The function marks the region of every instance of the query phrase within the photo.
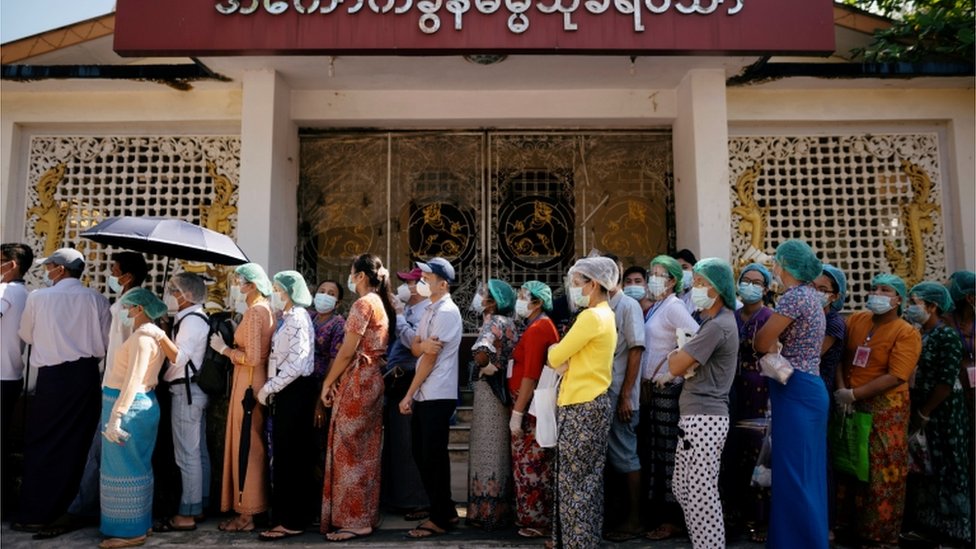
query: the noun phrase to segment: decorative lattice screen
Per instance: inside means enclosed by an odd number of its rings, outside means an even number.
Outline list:
[[[730,138],[730,177],[733,211],[733,260],[741,264],[760,251],[771,253],[779,243],[795,237],[807,241],[825,261],[842,268],[849,280],[848,311],[862,307],[872,277],[879,272],[895,272],[910,285],[922,280],[944,280],[946,267],[941,175],[938,134],[934,133],[812,136],[754,136]]]
[[[60,247],[73,246],[85,254],[87,265],[83,281],[94,289],[106,292],[105,282],[110,273],[110,255],[116,251],[78,236],[80,232],[109,217],[125,215],[179,218],[234,236],[237,222],[236,208],[239,167],[240,139],[236,136],[35,136],[30,141],[25,240],[40,258]],[[149,255],[153,289],[161,288],[166,258]],[[38,284],[40,272],[36,268],[28,281]],[[181,269],[175,262],[170,267],[170,273]]]

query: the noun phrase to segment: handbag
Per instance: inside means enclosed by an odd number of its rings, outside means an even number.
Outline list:
[[[536,418],[535,439],[541,448],[550,448],[556,446],[558,437],[558,428],[556,415],[559,387],[562,377],[553,368],[544,367],[543,371],[528,410],[528,413]]]
[[[856,411],[850,414],[845,414],[837,409],[831,418],[828,436],[833,453],[833,463],[836,470],[852,475],[862,482],[867,482],[869,478],[869,438],[872,427],[872,417],[870,413]]]
[[[931,459],[931,453],[927,442],[927,438],[923,429],[919,429],[908,436],[908,442],[909,472],[925,475],[933,475],[933,467]]]

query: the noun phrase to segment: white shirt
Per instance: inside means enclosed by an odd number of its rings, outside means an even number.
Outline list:
[[[89,357],[102,358],[106,353],[109,327],[111,322],[110,303],[101,294],[83,286],[79,280],[74,278],[65,278],[53,286],[35,291],[28,296],[18,333],[23,341],[34,346],[31,353],[31,365],[35,367],[53,366]]]
[[[201,304],[195,304],[177,313],[174,318],[174,326],[178,326],[174,342],[178,350],[175,363],[170,364],[163,376],[164,381],[171,382],[177,379],[195,375],[192,369],[186,367],[191,360],[198,373],[202,365],[206,350],[209,344],[207,338],[209,330],[209,322],[196,314],[206,315]]]
[[[122,312],[122,308],[121,299],[133,289],[130,289],[117,297],[116,301],[110,306],[111,318],[111,322],[108,334],[108,341],[104,364],[104,371],[103,375],[102,386],[105,387],[105,381],[108,377],[115,363],[115,354],[121,346],[131,335],[132,329],[124,325],[121,318]]]
[[[0,283],[0,380],[17,380],[22,379],[24,366],[23,359],[24,344],[18,335],[18,331],[26,302],[29,293],[23,282]]]
[[[650,379],[655,369],[663,358],[677,346],[676,330],[680,328],[692,334],[697,334],[699,326],[688,312],[682,300],[671,294],[652,310],[651,316],[645,322],[645,348],[642,358],[641,375],[643,380]],[[664,373],[665,364],[657,374],[659,376]]]
[[[265,386],[270,393],[278,393],[297,378],[311,375],[314,369],[314,346],[315,336],[313,323],[306,309],[293,306],[291,309],[282,313],[282,323],[275,331],[272,339],[268,373],[269,378]]]
[[[423,340],[436,336],[443,345],[431,372],[421,385],[414,397],[415,401],[424,401],[446,399],[456,400],[458,396],[458,352],[462,336],[462,318],[458,308],[451,298],[449,293],[427,307],[422,316],[416,334]],[[418,366],[424,355],[418,358]]]

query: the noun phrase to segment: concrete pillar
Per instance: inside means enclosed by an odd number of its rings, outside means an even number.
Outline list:
[[[297,237],[297,189],[299,174],[297,128],[291,118],[291,90],[281,76],[271,69],[246,70],[243,77],[243,92],[241,122],[241,162],[239,188],[237,242],[251,260],[263,266],[270,276],[281,270],[295,268]]]
[[[688,72],[677,88],[677,114],[673,128],[677,249],[689,248],[699,257],[718,257],[729,260],[731,244],[731,198],[729,186],[728,126],[727,117],[725,71],[721,69],[696,69]]]

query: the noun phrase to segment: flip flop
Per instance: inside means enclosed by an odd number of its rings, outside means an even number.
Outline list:
[[[280,526],[279,526],[263,532],[258,535],[258,539],[261,541],[276,541],[288,538],[302,535],[305,531],[289,531]]]
[[[153,524],[152,531],[158,533],[178,531],[192,531],[197,529],[196,523],[189,525],[178,525],[174,524],[171,517],[158,521]]]
[[[139,536],[141,537],[129,538],[111,538],[103,540],[98,546],[101,549],[117,549],[140,546],[146,542],[148,536]]]
[[[530,527],[518,529],[517,533],[520,537],[532,539],[543,538],[549,537],[549,534],[539,529]]]
[[[236,518],[220,523],[218,526],[218,530],[226,532],[250,532],[254,530],[254,523],[252,522],[245,526],[236,526],[235,523],[237,520]]]
[[[415,527],[407,532],[407,537],[413,539],[421,539],[443,535],[447,533],[447,530],[441,529],[432,522],[428,521]]]
[[[325,535],[325,539],[330,542],[343,542],[365,537],[370,536],[372,532],[362,534],[346,529],[340,529]],[[329,535],[340,535],[345,536],[339,539],[330,538]]]

